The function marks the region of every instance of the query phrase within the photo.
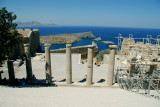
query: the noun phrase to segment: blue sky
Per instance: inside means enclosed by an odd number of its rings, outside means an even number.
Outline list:
[[[149,28],[160,28],[160,0],[0,0],[0,7],[6,7],[8,11],[14,12],[17,16],[17,21],[27,22],[28,21],[38,21],[42,23],[53,23],[61,25],[85,26],[102,26],[123,27],[128,27]]]

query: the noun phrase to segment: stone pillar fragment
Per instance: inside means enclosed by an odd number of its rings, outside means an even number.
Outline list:
[[[71,50],[72,44],[66,44],[66,84],[71,84],[72,82],[72,59]]]
[[[51,65],[50,52],[50,44],[44,44],[45,48],[45,58],[46,64],[45,65],[46,79],[46,84],[52,84],[52,76]]]
[[[110,53],[109,60],[108,69],[106,82],[107,86],[109,86],[113,85],[114,71],[115,57],[115,53],[117,46],[115,45],[111,45],[109,46],[110,48]]]
[[[2,79],[1,73],[0,72],[0,82]]]
[[[0,82],[2,80],[2,76],[3,70],[1,70],[0,73]]]
[[[87,62],[87,77],[86,84],[87,86],[91,86],[92,85],[93,71],[93,46],[89,46],[91,47],[88,47],[88,54],[87,59],[88,57]]]
[[[28,44],[24,44],[25,55],[26,65],[27,81],[27,83],[33,83],[33,80],[32,67],[30,54],[30,45]]]
[[[14,61],[12,60],[8,60],[7,63],[8,68],[9,80],[11,84],[14,84],[15,78],[15,76],[13,64]]]

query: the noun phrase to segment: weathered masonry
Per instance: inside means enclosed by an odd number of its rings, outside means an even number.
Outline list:
[[[40,41],[39,37],[40,35],[39,34],[39,30],[37,29],[32,29],[34,30],[28,29],[24,29],[26,30],[21,29],[17,29],[18,32],[21,36],[22,34],[23,39],[23,43],[29,43],[30,45],[30,53],[33,54],[36,52],[37,52],[38,49],[40,45]],[[21,51],[23,51],[22,49]]]
[[[72,53],[80,53],[81,54],[81,58],[86,59],[87,59],[88,49],[88,45],[84,46],[71,47]],[[94,47],[95,47],[93,51],[93,57],[94,57],[98,54],[98,50],[97,43],[96,45],[93,41],[92,44]],[[51,53],[65,53],[66,52],[66,48],[61,49],[51,50]]]
[[[11,59],[16,59],[17,56],[23,56],[24,54],[24,44],[29,43],[30,45],[30,51],[31,55],[32,55],[37,52],[37,51],[40,47],[39,30],[37,29],[32,29],[34,30],[28,29],[24,29],[26,30],[21,29],[17,29],[17,30],[19,34],[19,36],[21,39],[20,43],[14,47],[13,46],[12,52]]]

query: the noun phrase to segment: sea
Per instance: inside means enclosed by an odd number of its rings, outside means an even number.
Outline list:
[[[156,29],[142,28],[133,28],[115,27],[105,27],[87,26],[55,26],[53,27],[17,27],[17,29],[39,29],[40,33],[40,36],[45,36],[61,34],[79,33],[86,32],[91,32],[97,37],[101,37],[101,39],[103,40],[101,41],[95,41],[92,39],[83,39],[80,41],[73,44],[71,45],[74,47],[78,46],[91,45],[93,41],[97,44],[98,45],[98,49],[99,51],[110,48],[109,47],[109,45],[105,44],[102,41],[104,41],[110,41],[114,42],[114,44],[118,45],[118,39],[115,37],[118,37],[119,34],[121,34],[121,36],[126,38],[130,36],[128,35],[132,35],[135,38],[146,38],[148,34],[149,35],[152,35],[152,38],[157,38],[158,35],[160,35],[160,29]],[[57,49],[64,48],[67,46],[64,44],[60,45],[52,44],[50,48],[52,50]],[[40,44],[42,48],[42,51],[44,51],[44,44]],[[134,39],[137,41],[142,41],[142,39]],[[157,42],[153,40],[152,41],[153,44]]]

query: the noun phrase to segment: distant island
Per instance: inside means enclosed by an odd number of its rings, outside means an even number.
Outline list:
[[[82,37],[83,38],[96,38],[93,34],[92,32],[82,32],[84,33],[79,33],[65,34],[54,35],[46,36],[40,36],[40,42],[43,43],[58,44],[59,44],[74,43],[80,41]]]
[[[33,21],[29,22],[16,22],[18,28],[19,27],[33,27],[38,26],[36,27],[41,26],[59,26],[56,24],[43,24],[37,21]]]

